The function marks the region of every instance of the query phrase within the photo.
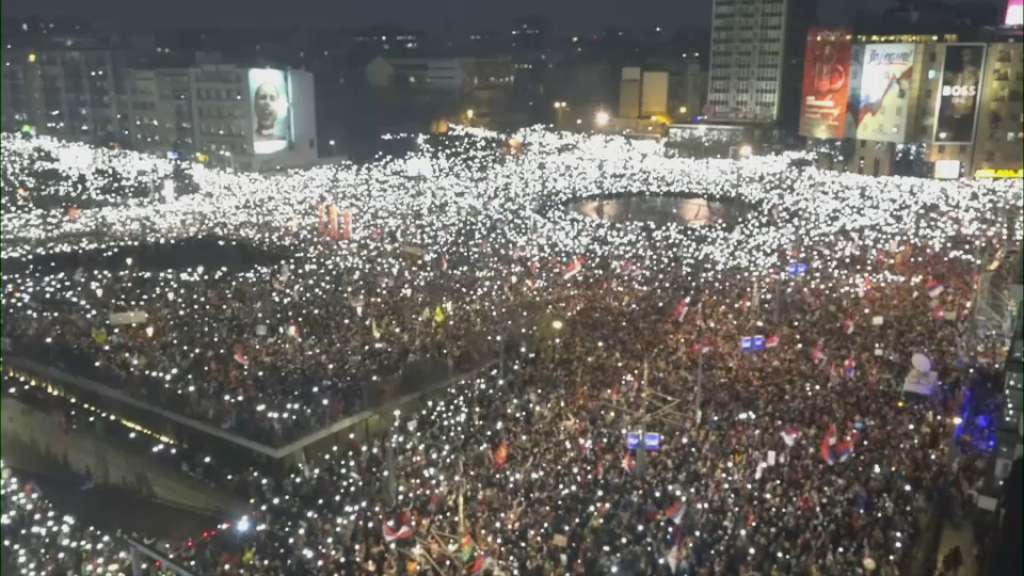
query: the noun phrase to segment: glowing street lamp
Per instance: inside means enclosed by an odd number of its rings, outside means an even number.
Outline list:
[[[551,326],[555,331],[559,331],[564,327],[564,323],[560,320],[556,319],[552,321]]]
[[[610,116],[608,112],[603,110],[599,110],[595,115],[595,125],[599,127],[603,127],[607,126],[610,120]]]
[[[563,113],[568,107],[567,102],[563,101],[555,101],[553,104],[554,109],[556,110],[557,116],[557,122],[556,127],[560,127],[562,123],[562,119]]]

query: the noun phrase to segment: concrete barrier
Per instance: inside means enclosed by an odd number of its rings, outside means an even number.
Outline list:
[[[205,484],[148,456],[115,446],[99,435],[79,428],[65,433],[57,417],[14,398],[4,397],[2,403],[2,445],[5,462],[17,468],[40,474],[73,473],[84,476],[89,470],[97,484],[115,486],[135,492],[142,496],[171,506],[217,516],[233,516],[246,510],[246,506],[234,496]]]

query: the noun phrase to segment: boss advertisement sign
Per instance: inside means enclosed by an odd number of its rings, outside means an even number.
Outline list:
[[[850,31],[813,28],[808,33],[803,76],[803,95],[799,130],[801,135],[808,137],[834,139],[844,139],[849,88],[852,39]]]
[[[250,101],[252,105],[253,148],[256,155],[271,154],[286,149],[291,141],[291,112],[289,87],[286,74],[283,70],[267,69],[249,69],[248,74]]]
[[[950,44],[945,47],[945,58],[938,104],[934,138],[935,142],[967,144],[973,140],[976,115],[980,96],[985,54],[985,46],[980,44]]]

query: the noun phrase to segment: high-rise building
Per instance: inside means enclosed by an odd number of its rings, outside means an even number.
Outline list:
[[[760,124],[774,124],[783,120],[785,106],[785,87],[798,78],[802,60],[803,36],[815,12],[814,3],[806,0],[714,0],[712,16],[712,31],[708,96],[705,112],[708,121]]]
[[[37,50],[24,48],[14,48],[4,52],[4,65],[2,77],[3,109],[2,118],[4,130],[15,130],[27,124],[42,132],[79,140],[102,142],[112,140],[117,132],[117,104],[115,96],[115,84],[120,60],[118,51],[106,49]]]

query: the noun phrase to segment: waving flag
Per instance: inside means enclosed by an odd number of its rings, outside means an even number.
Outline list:
[[[679,301],[673,310],[671,316],[672,319],[678,322],[683,322],[684,319],[688,311],[688,305],[687,300],[684,298],[679,300]]]
[[[679,531],[675,539],[673,546],[666,551],[665,558],[673,574],[674,573],[684,557],[685,545],[686,541],[681,530]]]
[[[476,551],[475,543],[471,535],[467,533],[463,536],[461,544],[461,556],[463,564],[467,563],[474,558]]]
[[[625,456],[622,461],[622,465],[623,469],[630,473],[635,472],[636,468],[636,460],[632,453],[627,452]]]
[[[509,449],[509,445],[507,441],[503,440],[494,452],[494,458],[495,464],[498,469],[503,469],[507,464]]]
[[[823,459],[830,465],[847,460],[853,453],[856,442],[858,438],[858,433],[854,431],[844,439],[839,438],[836,426],[833,423],[829,428],[822,440],[820,446],[820,453]]]
[[[852,355],[845,360],[844,365],[844,371],[847,378],[853,378],[856,373],[856,367],[857,363]]]
[[[243,366],[248,366],[249,362],[248,358],[244,352],[244,348],[240,344],[236,344],[234,347],[233,359],[239,364]]]
[[[769,335],[765,341],[765,348],[772,348],[777,347],[780,341],[780,336],[773,334]]]
[[[671,520],[677,525],[681,523],[683,515],[685,512],[685,507],[682,500],[676,500],[671,506],[664,511],[664,518]]]
[[[470,575],[473,576],[483,574],[486,570],[494,565],[494,561],[489,557],[485,555],[479,555],[476,559],[470,569]]]
[[[812,350],[811,353],[812,358],[816,364],[822,362],[826,357],[823,349],[824,347],[823,341],[819,341]]]
[[[933,278],[929,278],[926,284],[926,289],[930,298],[934,299],[939,297],[941,295],[945,288],[943,284],[937,280]]]
[[[842,324],[845,334],[849,335],[853,333],[855,325],[853,318],[848,318],[842,322]]]
[[[571,263],[566,266],[565,273],[563,277],[566,280],[571,278],[580,272],[585,262],[585,260],[581,257],[576,257]]]
[[[796,441],[801,437],[801,431],[793,425],[787,427],[781,432],[781,436],[785,444],[789,447],[795,446]]]
[[[386,542],[402,541],[411,539],[413,536],[413,528],[408,525],[402,525],[398,530],[394,530],[391,526],[392,523],[385,523],[382,530],[383,536]]]

